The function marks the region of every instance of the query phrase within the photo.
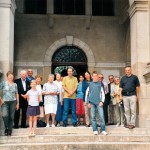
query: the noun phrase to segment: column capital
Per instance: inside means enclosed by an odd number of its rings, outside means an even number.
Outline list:
[[[13,14],[15,15],[16,5],[15,0],[0,0],[0,9],[1,7],[6,8],[10,8]]]
[[[148,11],[148,5],[149,7],[148,2],[148,0],[130,0],[130,8],[128,10],[130,18],[132,18],[133,15],[138,11]]]

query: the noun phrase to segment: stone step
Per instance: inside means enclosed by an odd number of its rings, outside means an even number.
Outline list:
[[[139,143],[139,142],[104,142],[69,142],[71,143],[65,142],[66,143],[59,142],[55,143],[51,142],[49,143],[24,143],[20,144],[16,143],[12,144],[0,144],[0,150],[150,150],[150,143],[148,142]]]
[[[95,135],[91,134],[89,135],[36,135],[35,137],[31,137],[24,135],[26,136],[14,136],[8,137],[4,136],[0,137],[0,144],[10,144],[17,143],[15,144],[26,143],[47,143],[51,142],[55,143],[60,142],[94,142],[150,142],[150,135],[120,135],[110,134],[106,136],[102,135]]]
[[[62,134],[60,135],[69,134],[76,134],[74,135],[81,134],[93,134],[92,127],[88,128],[88,127],[81,126],[79,127],[75,127],[69,126],[71,127],[59,127],[51,128],[53,127],[45,128],[37,128],[36,132],[38,136],[39,135],[58,135]],[[146,128],[139,128],[129,129],[122,127],[108,126],[110,127],[106,127],[106,131],[110,134],[117,134],[134,135],[149,135],[150,133],[150,129]],[[22,128],[18,129],[13,129],[13,131],[12,135],[15,136],[24,135],[28,135],[28,130],[29,130],[28,128],[24,129],[20,129]]]

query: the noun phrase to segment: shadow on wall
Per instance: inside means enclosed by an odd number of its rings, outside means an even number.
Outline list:
[[[4,129],[4,125],[1,112],[1,106],[0,108],[0,135],[2,135],[2,130]],[[0,83],[3,75],[3,74],[1,70],[0,71]],[[1,95],[1,90],[0,92],[0,97]]]

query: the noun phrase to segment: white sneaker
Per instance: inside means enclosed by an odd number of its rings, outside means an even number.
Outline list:
[[[102,131],[101,134],[105,135],[109,135],[108,134],[106,131]]]
[[[51,126],[49,125],[48,123],[46,126],[47,128]]]
[[[121,127],[124,127],[124,124],[121,124]]]
[[[55,127],[54,123],[53,125],[52,123],[52,127]]]
[[[57,127],[60,127],[61,126],[59,122],[57,125]]]
[[[117,124],[116,127],[119,127],[121,125]]]
[[[93,133],[94,135],[98,135],[98,131],[94,131]]]

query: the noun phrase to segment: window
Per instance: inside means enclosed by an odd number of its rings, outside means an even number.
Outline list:
[[[84,15],[85,13],[85,0],[54,0],[54,14],[59,14],[74,15]]]
[[[47,0],[25,0],[25,13],[28,14],[46,14],[47,10]]]
[[[92,3],[92,15],[95,16],[114,16],[114,2],[113,1],[115,0],[93,0]]]

